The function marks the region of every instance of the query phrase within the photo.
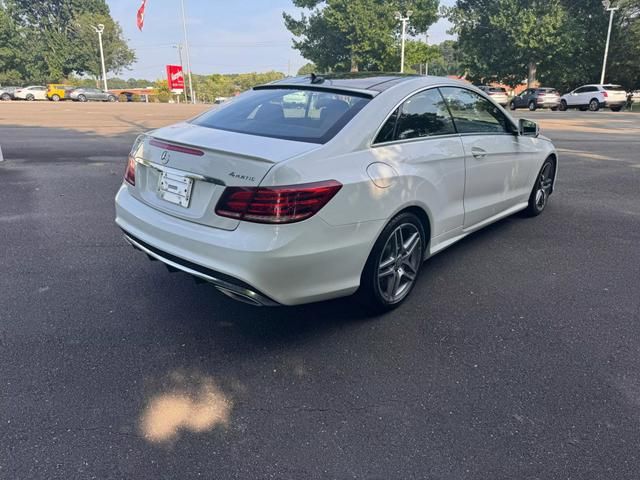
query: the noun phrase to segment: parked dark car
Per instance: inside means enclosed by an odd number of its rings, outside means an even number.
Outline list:
[[[557,110],[560,104],[560,97],[556,89],[550,88],[539,87],[541,88],[531,88],[524,91],[519,95],[513,97],[509,104],[511,110],[514,110],[518,108],[527,108],[531,111],[534,111],[538,108],[549,108],[554,111]]]
[[[0,87],[0,100],[2,101],[6,101],[13,100],[15,99],[15,95],[14,94],[16,90],[20,88],[21,87],[11,86],[6,86],[4,87]]]
[[[68,97],[75,101],[84,102],[93,100],[94,101],[104,101],[113,102],[117,101],[117,97],[110,92],[95,88],[77,88],[70,93]]]

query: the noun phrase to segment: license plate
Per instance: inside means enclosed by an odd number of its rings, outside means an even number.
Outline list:
[[[159,188],[159,196],[164,200],[171,203],[188,209],[193,185],[193,180],[178,174],[167,172],[162,172]]]

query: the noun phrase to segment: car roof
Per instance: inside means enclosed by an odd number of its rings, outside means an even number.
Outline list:
[[[420,83],[424,86],[440,84],[471,86],[471,84],[443,77],[424,76],[412,74],[406,74],[371,72],[361,72],[357,73],[329,74],[315,76],[316,80],[312,81],[312,76],[301,76],[282,79],[265,85],[254,87],[256,89],[265,89],[283,87],[301,88],[302,87],[320,90],[327,90],[351,92],[362,94],[373,97],[397,85],[411,82]]]

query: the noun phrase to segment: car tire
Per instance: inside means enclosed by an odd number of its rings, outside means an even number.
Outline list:
[[[588,109],[588,105],[587,107],[582,106],[578,108],[580,109],[579,110],[584,112],[585,111],[589,110]]]
[[[417,216],[409,212],[404,212],[393,218],[384,229],[375,243],[367,261],[361,277],[361,284],[358,294],[359,300],[370,313],[382,313],[398,307],[407,297],[415,285],[423,262],[426,239],[424,226]]]
[[[589,103],[589,107],[588,105],[589,110],[593,112],[597,112],[599,110],[600,106],[599,102],[598,100],[594,98]]]
[[[557,111],[559,107],[551,107],[551,109],[550,107],[551,111]]]
[[[53,96],[52,94],[51,100],[55,102],[61,101],[60,100],[60,96],[56,94],[54,94]]]
[[[554,183],[556,168],[555,157],[548,157],[543,164],[537,176],[529,198],[528,205],[525,211],[525,216],[534,217],[540,215],[544,210],[548,202],[549,196],[551,195]]]
[[[1,95],[0,98],[1,101],[9,101],[11,100],[11,96],[9,94],[5,93]]]
[[[515,102],[513,101],[511,101],[509,105],[510,109],[510,110],[515,111],[517,107],[516,106]]]
[[[84,102],[82,103],[87,102],[87,97],[84,95],[79,95],[78,97],[78,101],[82,102]]]
[[[561,100],[559,107],[559,110],[562,111],[566,111],[568,108],[567,102],[565,100]]]
[[[528,104],[528,107],[529,111],[535,111],[537,107],[536,103],[534,101],[530,101]]]
[[[620,106],[616,107],[610,107],[611,111],[616,112],[620,112],[622,109],[622,107]]]
[[[111,103],[116,102],[116,100],[117,100],[115,96],[111,95],[110,95],[107,100],[107,101]]]
[[[35,99],[34,95],[30,94],[28,94],[25,98],[26,101],[34,101]]]

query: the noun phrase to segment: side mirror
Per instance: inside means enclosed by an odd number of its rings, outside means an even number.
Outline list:
[[[537,123],[530,120],[524,119],[520,119],[518,125],[519,134],[522,136],[539,137],[539,127]]]

